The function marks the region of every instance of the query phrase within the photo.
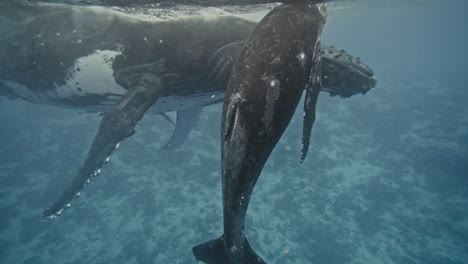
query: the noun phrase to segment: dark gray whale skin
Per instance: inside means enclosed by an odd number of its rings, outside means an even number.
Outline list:
[[[315,114],[315,103],[320,90],[320,60],[319,39],[325,20],[324,5],[293,4],[276,7],[259,23],[247,41],[232,71],[225,97],[222,119],[222,177],[224,232],[220,238],[205,243],[192,248],[196,259],[209,264],[244,264],[265,263],[250,246],[245,235],[244,222],[252,192],[265,163],[290,121],[303,92],[304,87],[308,86],[305,102],[305,127],[309,133]]]
[[[60,5],[8,4],[0,4],[0,19],[8,29],[0,40],[0,57],[3,63],[0,67],[0,95],[17,96],[33,102],[94,111],[106,111],[83,166],[65,192],[43,214],[48,217],[57,217],[80,192],[83,186],[100,173],[101,169],[120,142],[134,133],[136,124],[146,112],[157,113],[178,110],[177,125],[175,135],[187,135],[190,130],[190,124],[182,133],[176,133],[182,125],[193,119],[187,118],[187,113],[199,113],[199,109],[206,105],[222,102],[232,68],[255,24],[235,17],[224,17],[208,20],[193,18],[167,22],[146,21],[108,9]],[[366,92],[376,84],[372,70],[346,53],[329,47],[322,47],[321,60],[328,65],[336,64],[340,70],[330,70],[327,66],[321,74],[330,80],[327,87],[322,87],[326,92],[344,97]],[[79,79],[81,72],[93,72],[96,66],[104,66],[109,71],[110,85],[102,87],[103,75],[99,75],[95,82],[86,87],[82,84],[87,79]],[[116,56],[101,63],[88,64],[88,70],[76,62],[93,55],[98,50],[111,52]],[[18,85],[23,88],[17,90]]]
[[[15,94],[28,101],[87,110],[105,111],[120,101],[126,91],[133,89],[134,82],[142,72],[156,71],[164,87],[160,99],[154,106],[156,112],[174,111],[180,109],[181,105],[165,105],[165,98],[169,96],[183,97],[187,95],[224,91],[221,75],[229,76],[229,72],[217,71],[213,67],[219,66],[232,68],[233,61],[229,61],[229,54],[218,54],[223,58],[212,56],[223,46],[245,40],[255,25],[248,21],[232,17],[207,21],[200,17],[175,21],[148,21],[103,8],[44,4],[12,4],[0,3],[0,17],[6,17],[5,31],[9,36],[0,39],[0,57],[3,63],[0,67],[0,82],[7,81],[23,85],[28,93],[16,93],[16,89],[9,87],[10,94]],[[86,87],[82,80],[74,80],[87,69],[78,65],[76,61],[90,56],[97,51],[110,51],[118,55],[108,58],[109,69],[113,72],[115,86],[100,90],[98,82],[92,87]],[[223,97],[216,97],[215,102],[221,102]]]

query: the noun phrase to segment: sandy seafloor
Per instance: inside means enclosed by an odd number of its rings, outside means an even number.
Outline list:
[[[270,264],[318,263],[323,264],[393,263],[410,264],[467,264],[468,259],[468,58],[466,47],[468,33],[467,4],[454,0],[437,4],[365,6],[330,11],[322,42],[346,49],[373,67],[379,80],[378,86],[366,95],[344,100],[323,94],[319,99],[317,121],[314,127],[310,152],[306,161],[299,165],[302,105],[298,111],[265,167],[254,192],[246,224],[248,238],[253,247]],[[0,264],[99,263],[196,263],[190,249],[195,245],[218,236],[222,233],[219,136],[221,105],[206,108],[197,127],[183,147],[175,151],[161,150],[173,129],[162,117],[148,116],[140,123],[136,134],[124,142],[103,171],[61,217],[52,221],[41,218],[41,212],[68,184],[84,159],[101,117],[95,114],[80,114],[75,111],[0,98]]]

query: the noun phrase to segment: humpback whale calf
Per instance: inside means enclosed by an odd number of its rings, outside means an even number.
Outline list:
[[[299,1],[293,4],[286,4],[276,7],[261,20],[247,41],[232,71],[226,92],[223,110],[221,139],[222,145],[222,182],[224,233],[218,238],[199,245],[192,249],[197,260],[210,264],[243,264],[266,263],[251,247],[246,237],[244,224],[252,192],[265,163],[290,121],[303,92],[306,86],[304,125],[303,131],[301,161],[306,157],[310,135],[315,116],[315,108],[321,85],[323,64],[320,55],[320,35],[326,19],[325,4],[310,5]]]
[[[43,214],[48,217],[58,217],[63,209],[69,207],[72,199],[80,194],[81,188],[97,175],[122,140],[134,134],[135,126],[145,113],[162,113],[177,110],[176,130],[166,147],[174,147],[180,144],[193,126],[203,106],[222,102],[231,72],[249,34],[254,30],[255,24],[237,17],[225,16],[207,19],[198,17],[179,19],[172,21],[154,21],[123,13],[109,8],[98,7],[16,3],[0,8],[0,18],[8,28],[0,42],[0,57],[4,63],[0,67],[0,95],[17,96],[31,102],[94,111],[104,112],[103,118],[84,163],[71,184],[64,192]],[[323,80],[320,89],[330,94],[345,97],[365,93],[375,86],[376,82],[371,69],[359,60],[344,52],[331,47],[318,46],[313,48],[320,53],[321,63],[334,67],[322,67],[320,74]]]

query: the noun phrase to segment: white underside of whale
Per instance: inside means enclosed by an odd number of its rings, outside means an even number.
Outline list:
[[[29,102],[40,104],[46,104],[66,108],[71,108],[88,111],[105,111],[120,101],[127,91],[115,82],[113,75],[112,63],[116,56],[120,55],[120,52],[111,50],[97,50],[93,54],[77,59],[74,65],[69,71],[69,78],[64,85],[54,84],[54,88],[44,92],[35,92],[21,83],[7,80],[0,80],[4,86],[8,88],[11,93]],[[214,102],[218,102],[225,95],[221,91],[216,93],[194,94],[187,96],[171,96],[159,98],[149,111],[151,113],[157,113],[174,111],[195,108]],[[83,106],[70,105],[65,103],[66,99],[73,100],[77,98],[83,98],[94,95],[106,95],[98,104]]]

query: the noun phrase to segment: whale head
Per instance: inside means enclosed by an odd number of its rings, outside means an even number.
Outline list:
[[[343,50],[336,49],[332,46],[330,47],[322,45],[321,50],[322,71],[321,80],[322,91],[329,92],[332,97],[337,95],[344,98],[347,98],[357,94],[365,94],[370,90],[376,86],[377,82],[372,69],[361,61],[359,57],[354,57],[350,55]]]

